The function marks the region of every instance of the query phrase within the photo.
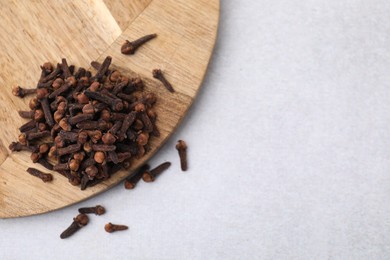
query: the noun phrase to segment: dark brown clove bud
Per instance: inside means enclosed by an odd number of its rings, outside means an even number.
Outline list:
[[[95,78],[98,80],[96,81],[100,81],[109,69],[110,63],[111,65],[112,58],[109,56],[107,56],[97,71]]]
[[[57,65],[55,69],[49,74],[45,77],[41,79],[42,84],[43,83],[47,82],[56,78],[57,76],[61,71],[61,67],[59,63],[57,63]]]
[[[166,162],[161,164],[155,168],[149,171],[148,170],[144,171],[143,176],[142,174],[142,179],[146,182],[153,182],[157,176],[161,174],[164,171],[170,167],[171,163],[170,162]]]
[[[62,140],[70,142],[76,142],[78,140],[79,134],[80,133],[73,132],[69,132],[62,130],[61,130],[58,135],[59,136],[63,139]]]
[[[103,152],[114,151],[116,150],[116,146],[114,145],[98,144],[92,144],[92,149],[95,151],[101,151]]]
[[[76,124],[84,121],[93,119],[94,116],[95,115],[87,113],[89,114],[80,114],[69,118],[68,121],[69,124],[74,125]]]
[[[53,91],[48,97],[51,99],[56,97],[66,92],[70,89],[71,85],[66,82],[61,86],[61,87]]]
[[[72,235],[80,229],[88,224],[89,220],[88,216],[85,214],[80,214],[73,219],[73,222],[66,230],[61,233],[60,238],[63,239],[70,237]]]
[[[58,156],[62,156],[68,154],[74,153],[80,151],[81,147],[81,145],[79,144],[72,144],[74,145],[70,145],[66,147],[57,149],[57,152]]]
[[[51,127],[55,124],[55,122],[53,118],[52,111],[51,113],[49,102],[47,97],[40,99],[40,102],[44,113],[45,119],[47,124]]]
[[[116,99],[110,97],[101,93],[87,90],[84,93],[86,96],[92,99],[97,100],[106,104],[110,106],[115,111],[119,111],[123,109],[123,104],[122,100],[118,98]]]
[[[76,124],[76,127],[83,130],[105,130],[109,128],[109,126],[106,121],[102,120],[100,121],[84,121]]]
[[[131,42],[127,40],[126,41],[122,46],[121,49],[121,53],[124,54],[134,54],[135,52],[140,46],[149,41],[157,36],[157,34],[148,34],[150,35],[146,35],[136,40]]]
[[[24,145],[19,142],[13,142],[9,145],[9,149],[12,151],[29,151],[33,152],[36,148],[36,147]]]
[[[185,142],[186,141],[181,140],[180,139],[176,145],[176,149],[177,149],[179,154],[181,167],[182,171],[186,171],[188,167],[187,166],[187,146]]]
[[[154,69],[152,75],[153,73],[153,77],[161,81],[165,88],[172,93],[174,93],[175,92],[172,86],[168,80],[165,77],[160,69]]]
[[[53,178],[52,174],[44,173],[37,169],[33,168],[29,168],[28,167],[27,172],[30,174],[41,179],[44,182],[49,182],[53,180]]]
[[[27,95],[34,94],[36,93],[37,89],[26,89],[19,86],[14,86],[12,90],[12,94],[15,96],[22,98]]]
[[[123,225],[121,225],[113,224],[110,222],[106,224],[104,228],[105,228],[105,231],[109,233],[114,233],[112,232],[126,230],[129,228],[127,226]]]
[[[36,132],[28,133],[26,136],[29,141],[41,138],[50,136],[50,132],[48,131],[43,131],[41,132]]]
[[[154,127],[152,122],[146,113],[147,112],[141,112],[139,116],[140,116],[140,120],[142,121],[143,125],[144,131],[148,133],[152,132]]]
[[[36,127],[36,122],[35,120],[31,120],[24,124],[19,128],[20,132],[26,132]]]
[[[104,207],[100,205],[96,205],[95,207],[86,207],[80,208],[78,209],[79,213],[85,214],[89,214],[92,213],[96,215],[103,215],[105,213],[105,209]]]
[[[134,121],[136,118],[136,113],[137,112],[133,111],[126,115],[124,119],[121,127],[117,135],[118,136],[118,140],[120,141],[124,140],[126,133],[128,129]]]
[[[57,164],[53,166],[53,170],[58,171],[70,170],[69,164],[67,163],[61,163]]]

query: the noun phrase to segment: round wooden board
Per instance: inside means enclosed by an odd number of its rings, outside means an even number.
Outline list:
[[[0,57],[0,122],[2,130],[0,134],[0,218],[16,217],[44,213],[64,207],[83,200],[106,190],[121,181],[128,175],[130,171],[121,171],[103,183],[83,191],[69,184],[67,179],[55,172],[53,182],[47,184],[25,172],[28,167],[34,167],[48,172],[39,165],[32,163],[27,152],[9,153],[8,144],[17,139],[19,126],[26,121],[17,115],[17,110],[28,110],[28,98],[20,99],[12,96],[11,89],[13,85],[32,87],[37,83],[40,73],[39,65],[46,61],[56,63],[65,57],[69,63],[88,68],[91,61],[96,60],[101,61],[108,55],[112,56],[114,66],[129,75],[138,75],[145,81],[147,91],[155,92],[159,98],[156,106],[158,114],[157,124],[161,132],[161,136],[152,140],[150,152],[132,165],[131,172],[152,156],[176,128],[196,96],[205,74],[216,38],[219,14],[219,0],[168,0],[164,1],[142,0],[135,0],[47,1],[14,1],[8,0],[3,2],[0,11],[0,44],[1,48]],[[158,37],[140,48],[135,55],[128,56],[120,54],[120,46],[127,39],[132,40],[150,33],[157,33]],[[176,90],[173,94],[165,90],[160,83],[152,78],[151,71],[155,68],[161,68]]]

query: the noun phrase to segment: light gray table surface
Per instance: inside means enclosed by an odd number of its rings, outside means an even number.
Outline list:
[[[390,259],[390,2],[383,0],[368,1],[358,0],[285,0],[265,1],[261,0],[235,1],[222,0],[219,33],[215,51],[201,91],[189,113],[177,131],[150,163],[154,165],[167,160],[173,162],[173,167],[152,184],[140,183],[135,190],[127,191],[120,185],[87,201],[51,213],[25,218],[0,220],[0,259],[314,259]],[[103,204],[109,210],[105,216],[91,218],[90,224],[70,239],[60,240],[59,235],[77,213],[77,207]],[[182,138],[188,142],[189,171],[184,173],[177,170],[179,163],[175,143]],[[127,232],[108,234],[102,228],[107,221],[126,224],[131,228]]]

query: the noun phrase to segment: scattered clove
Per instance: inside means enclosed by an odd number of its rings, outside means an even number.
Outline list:
[[[92,213],[96,215],[103,215],[105,212],[105,208],[100,205],[96,205],[95,207],[86,207],[80,208],[78,209],[79,213],[85,214],[89,214]]]
[[[181,167],[182,171],[186,171],[188,167],[187,164],[187,146],[185,142],[186,141],[181,140],[180,139],[176,145],[176,149],[177,149],[179,154]]]
[[[87,225],[89,221],[89,219],[87,215],[85,214],[79,214],[74,218],[72,223],[66,230],[61,233],[60,238],[63,239],[67,238],[71,236],[75,233],[81,228]]]
[[[149,171],[150,170],[145,170],[142,176],[142,179],[146,182],[153,182],[157,176],[161,174],[164,171],[170,167],[171,163],[170,162],[166,162],[161,164],[155,168]]]
[[[113,224],[110,222],[106,224],[105,227],[104,226],[106,232],[111,233],[115,232],[116,231],[120,231],[127,230],[128,228],[127,226],[123,225],[121,225]]]
[[[160,69],[154,69],[152,72],[154,78],[155,78],[162,82],[162,83],[166,89],[172,93],[176,92],[175,91],[170,83],[165,77]]]
[[[121,49],[121,53],[124,54],[134,54],[137,49],[142,45],[149,41],[157,36],[157,34],[148,34],[150,35],[146,35],[136,40],[131,42],[127,40],[125,42],[122,46]]]
[[[33,168],[29,168],[28,167],[27,172],[30,174],[41,179],[44,182],[49,182],[53,180],[53,178],[52,174],[44,173],[37,169]]]

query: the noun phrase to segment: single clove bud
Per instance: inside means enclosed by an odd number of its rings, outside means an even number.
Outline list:
[[[80,114],[69,118],[68,121],[69,124],[74,125],[83,121],[89,120],[93,119],[94,115],[92,114]]]
[[[30,174],[41,179],[44,182],[49,182],[53,180],[53,178],[52,174],[44,173],[37,169],[33,168],[29,168],[28,167],[27,172]]]
[[[9,145],[9,149],[12,151],[28,151],[32,152],[36,150],[36,147],[34,146],[30,146],[22,144],[19,142],[13,142]]]
[[[127,131],[131,124],[135,121],[136,117],[136,113],[137,112],[133,111],[126,115],[124,119],[120,129],[117,134],[118,138],[119,141],[123,141],[123,140],[125,137]]]
[[[15,96],[22,98],[27,95],[34,94],[36,93],[37,89],[26,89],[19,86],[14,86],[12,90],[12,94]]]
[[[160,69],[154,69],[152,73],[154,78],[155,78],[161,81],[165,88],[172,93],[175,92],[175,91],[170,83],[165,77]]]
[[[109,233],[114,233],[112,232],[126,230],[129,228],[127,226],[123,225],[119,225],[113,224],[110,222],[106,224],[104,228],[105,228],[105,231]]]
[[[101,215],[105,213],[105,208],[100,205],[96,205],[95,207],[86,207],[80,208],[78,209],[79,213],[85,214],[89,214],[92,213],[96,215]]]
[[[144,36],[136,40],[131,42],[127,40],[125,42],[121,47],[121,53],[124,54],[134,54],[135,52],[140,46],[149,41],[157,36],[157,34],[150,34],[145,36]]]
[[[157,176],[161,174],[164,171],[170,167],[171,163],[170,162],[166,162],[161,164],[155,168],[149,171],[147,170],[145,170],[142,176],[142,179],[146,182],[153,182]]]
[[[57,153],[59,157],[60,156],[68,154],[75,153],[79,151],[80,151],[81,147],[81,145],[79,144],[72,144],[74,145],[70,145],[66,147],[57,149]]]
[[[27,140],[29,140],[29,141],[45,137],[50,136],[50,132],[48,131],[43,131],[41,132],[36,132],[28,133],[26,136]]]
[[[74,234],[75,233],[81,228],[87,225],[89,221],[89,219],[87,215],[85,214],[79,214],[72,220],[74,220],[72,224],[64,231],[61,233],[60,238],[63,239],[67,238]]]
[[[180,139],[176,145],[176,149],[177,149],[179,154],[181,167],[182,171],[186,171],[188,169],[187,162],[187,146],[185,142],[186,141],[181,140]]]
[[[108,105],[110,105],[113,110],[118,111],[122,110],[123,108],[123,103],[121,99],[117,98],[116,99],[103,94],[99,92],[96,92],[87,90],[83,93],[89,98],[94,99],[102,102]]]
[[[49,102],[47,97],[45,97],[40,100],[40,101],[45,118],[47,124],[51,127],[55,124],[55,122],[53,118],[52,111],[51,113]]]
[[[97,151],[107,152],[110,151],[114,151],[116,150],[116,146],[114,145],[98,144],[93,144],[92,146],[92,150]]]
[[[96,81],[100,81],[109,69],[110,63],[111,65],[112,57],[108,56],[107,56],[100,67],[99,68],[96,73],[95,78],[98,80]]]

